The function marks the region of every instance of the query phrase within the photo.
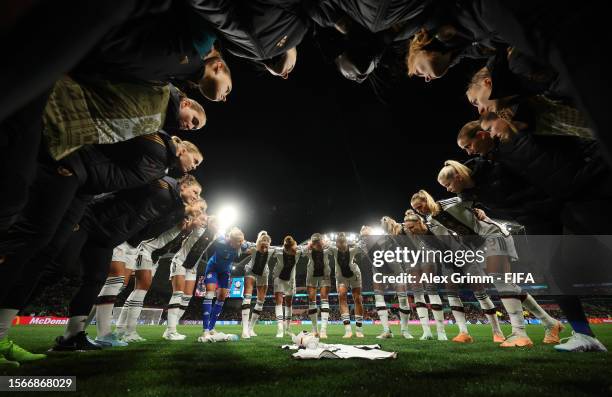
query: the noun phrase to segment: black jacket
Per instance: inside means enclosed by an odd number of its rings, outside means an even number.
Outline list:
[[[476,157],[464,163],[472,170],[472,178],[475,184],[473,188],[464,190],[459,196],[462,200],[474,202],[476,207],[484,210],[489,217],[513,220],[524,226],[528,233],[546,234],[548,229],[552,234],[557,231],[559,222],[558,215],[561,210],[561,204],[553,199],[543,191],[521,178],[513,174],[500,163],[491,161],[481,157]],[[549,227],[544,229],[545,224]]]
[[[584,198],[590,195],[597,197],[605,196],[610,197],[611,173],[609,168],[601,156],[597,142],[574,137],[537,135],[532,134],[528,131],[519,131],[508,143],[500,143],[494,151],[490,154],[490,158],[501,165],[510,172],[542,190],[553,199],[565,201],[572,199]]]
[[[181,94],[179,90],[174,86],[170,84],[170,95],[168,105],[166,112],[166,116],[163,127],[163,131],[169,134],[174,134],[181,131],[179,118],[180,104]]]
[[[500,51],[494,56],[490,58],[486,66],[489,71],[493,82],[492,91],[489,99],[499,99],[517,95],[522,96],[529,96],[542,94],[552,99],[562,100],[566,102],[571,102],[571,89],[567,83],[561,79],[558,73],[550,67],[527,55],[516,49],[513,50],[509,57],[505,49]]]
[[[309,16],[320,26],[333,27],[335,23],[343,17],[347,16],[373,33],[381,32],[389,29],[395,25],[402,25],[404,30],[411,30],[411,35],[415,33],[422,25],[425,20],[424,12],[434,1],[410,0],[324,0],[318,1],[314,0],[305,2]]]
[[[427,47],[430,51],[451,52],[453,56],[450,67],[456,66],[463,58],[476,59],[486,59],[507,48],[507,44],[503,39],[487,21],[487,15],[479,1],[469,0],[459,0],[452,2],[436,2],[434,11],[427,13],[423,26],[434,39]],[[443,29],[443,27],[452,27],[452,29]],[[450,35],[450,31],[455,32]]]
[[[165,177],[138,188],[123,190],[95,201],[88,206],[80,224],[99,245],[111,248],[121,244],[140,231],[149,223],[169,212],[172,212],[184,207],[180,194],[177,181],[169,177]]]
[[[236,56],[257,61],[267,60],[275,57],[298,45],[306,34],[309,28],[309,20],[297,0],[188,0],[193,17],[191,23],[197,23],[207,24],[213,28],[222,43],[223,48]]]
[[[174,210],[164,214],[153,221],[148,223],[146,227],[145,227],[135,234],[129,239],[127,241],[131,246],[136,247],[143,241],[156,238],[160,235],[178,224],[185,216],[185,212],[183,207],[178,207]]]
[[[202,77],[204,69],[204,62],[194,45],[192,34],[186,22],[186,12],[179,2],[174,2],[172,7],[165,12],[132,20],[109,33],[80,64],[72,74],[77,75],[88,75],[95,74],[122,80],[159,81],[165,82],[190,80],[197,81]]]
[[[106,145],[93,145],[85,146],[61,160],[60,163],[65,165],[77,175],[81,184],[81,192],[92,195],[137,187],[164,177],[167,169],[173,167],[176,163],[176,147],[169,135],[161,132],[131,139],[127,141]]]

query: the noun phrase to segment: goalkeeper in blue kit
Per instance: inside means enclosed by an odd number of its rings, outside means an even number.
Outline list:
[[[232,264],[245,254],[251,254],[255,247],[254,243],[244,241],[244,234],[239,228],[233,228],[226,237],[221,237],[214,241],[209,249],[210,258],[208,261],[205,272],[205,279],[206,291],[203,303],[203,326],[204,332],[202,336],[197,339],[201,342],[213,342],[214,329],[216,322],[223,309],[224,302],[228,294],[231,278]],[[213,306],[213,300],[216,294],[217,301]]]

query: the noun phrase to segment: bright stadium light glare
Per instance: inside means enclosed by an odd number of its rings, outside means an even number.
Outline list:
[[[383,229],[379,227],[375,227],[373,228],[372,229],[372,235],[384,235],[385,233]]]
[[[217,213],[217,217],[219,226],[219,232],[224,235],[228,229],[236,224],[238,217],[239,213],[237,207],[233,205],[226,205],[222,207]]]

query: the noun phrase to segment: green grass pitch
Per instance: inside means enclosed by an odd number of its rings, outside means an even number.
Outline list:
[[[465,345],[448,342],[408,340],[399,337],[397,326],[391,329],[396,332],[395,339],[379,341],[374,337],[380,330],[380,326],[365,326],[366,339],[342,340],[343,326],[330,326],[328,343],[381,344],[384,349],[399,352],[397,360],[370,361],[360,360],[324,360],[302,361],[292,359],[289,352],[278,347],[290,339],[275,339],[275,326],[260,326],[255,329],[259,336],[249,340],[211,344],[196,343],[201,328],[194,326],[181,326],[178,331],[189,335],[185,341],[165,342],[161,337],[164,328],[160,326],[139,326],[139,332],[148,341],[98,352],[56,354],[43,361],[24,364],[19,369],[1,370],[2,375],[73,375],[77,377],[77,394],[85,396],[275,396],[337,396],[341,395],[370,396],[458,396],[462,395],[529,396],[565,396],[612,395],[612,353],[557,353],[552,347],[541,343],[544,333],[542,326],[528,326],[528,332],[536,345],[530,349],[502,349],[492,342],[490,327],[482,325],[469,326],[476,343]],[[44,352],[55,337],[63,332],[63,327],[19,326],[12,329],[9,336],[17,343],[36,352]],[[610,349],[612,345],[612,326],[601,325],[593,327],[601,341]],[[219,331],[239,334],[240,326],[220,326]],[[411,326],[411,332],[418,338],[421,333],[419,326]],[[457,334],[457,327],[448,326],[449,338]],[[508,335],[509,329],[505,325],[504,332]],[[569,336],[567,329],[562,336]]]

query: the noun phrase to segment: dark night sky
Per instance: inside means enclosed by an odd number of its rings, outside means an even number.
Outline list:
[[[477,114],[464,98],[465,85],[475,64],[459,65],[443,79],[430,83],[402,76],[394,82],[386,104],[381,103],[367,82],[360,85],[342,78],[333,65],[325,62],[317,49],[307,40],[298,47],[298,62],[288,80],[282,80],[235,58],[228,58],[233,77],[234,89],[226,103],[204,102],[209,122],[202,133],[182,136],[195,142],[204,153],[205,161],[195,174],[203,184],[210,214],[230,199],[242,208],[238,224],[252,241],[259,230],[267,229],[276,245],[288,233],[300,241],[313,233],[343,230],[357,231],[362,224],[374,224],[384,214],[401,220],[412,193],[421,188],[427,189],[436,197],[447,196],[436,180],[437,173],[446,158],[466,159],[454,142],[462,123],[476,118]]]

